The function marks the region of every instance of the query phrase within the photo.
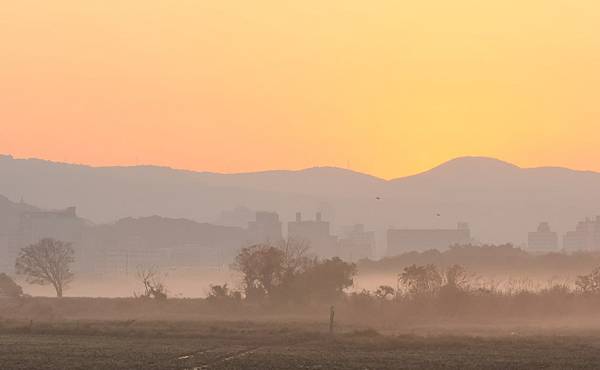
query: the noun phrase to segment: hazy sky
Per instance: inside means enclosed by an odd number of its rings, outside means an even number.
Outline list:
[[[596,0],[452,0],[387,1],[341,0],[264,1],[142,0],[20,0],[3,2],[0,8],[0,153],[98,165],[150,163],[191,169],[230,172],[329,165],[347,167],[388,178],[415,173],[459,155],[483,155],[497,157],[523,166],[558,165],[600,171],[600,3]]]

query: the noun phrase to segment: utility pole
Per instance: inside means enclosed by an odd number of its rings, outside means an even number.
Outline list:
[[[331,305],[330,310],[330,317],[329,328],[329,332],[332,336],[333,333],[334,319],[335,314],[335,310],[334,305]]]

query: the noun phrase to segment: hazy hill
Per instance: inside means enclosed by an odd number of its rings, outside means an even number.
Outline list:
[[[4,196],[0,194],[0,242],[10,233],[14,231],[17,228],[21,214],[25,212],[34,211],[38,209],[27,204],[13,202]]]
[[[430,250],[421,252],[415,251],[407,252],[396,256],[384,258],[378,261],[363,260],[358,262],[358,267],[361,274],[369,275],[374,274],[386,274],[394,277],[406,267],[413,264],[420,265],[432,264],[443,270],[453,265],[461,265],[466,268],[469,273],[473,273],[477,276],[502,276],[509,278],[527,277],[533,279],[537,279],[544,276],[547,278],[568,277],[572,278],[592,270],[600,264],[600,254],[589,252],[575,253],[571,254],[551,253],[538,255],[530,254],[511,245],[493,245],[467,246],[454,246],[444,251]]]
[[[14,250],[45,237],[52,237],[73,243],[78,259],[80,269],[87,272],[98,269],[108,269],[105,251],[118,254],[125,251],[138,254],[144,251],[156,252],[167,249],[171,250],[168,261],[162,260],[153,263],[163,262],[183,266],[191,264],[202,265],[212,265],[226,263],[232,260],[234,254],[247,240],[246,230],[238,227],[230,227],[197,222],[185,219],[178,219],[155,216],[135,218],[131,217],[121,219],[115,222],[100,224],[93,224],[82,218],[75,218],[68,221],[60,220],[49,225],[42,221],[23,231],[22,214],[29,212],[38,212],[42,209],[20,202],[13,202],[4,196],[0,196],[0,270],[10,271],[14,262]]]
[[[113,223],[95,226],[92,231],[94,238],[100,241],[102,245],[111,247],[128,242],[135,241],[136,246],[146,249],[157,249],[176,246],[187,246],[194,248],[224,249],[228,252],[234,251],[241,247],[246,239],[245,229],[214,225],[183,219],[173,219],[156,216],[137,218],[125,218]]]
[[[152,166],[120,167],[93,167],[31,159],[14,159],[8,156],[0,156],[0,193],[14,200],[22,198],[43,208],[58,208],[76,204],[80,214],[96,222],[110,222],[120,218],[155,215],[193,219],[199,221],[212,221],[224,210],[233,209],[238,206],[245,206],[254,209],[276,210],[289,209],[291,215],[297,209],[313,213],[327,197],[340,193],[339,185],[343,183],[348,196],[355,196],[381,181],[372,177],[339,169],[310,169],[302,171],[276,171],[256,173],[226,175],[213,173],[184,171]]]
[[[273,171],[239,174],[224,174],[184,171],[152,166],[122,167],[93,167],[3,156],[0,161],[0,193],[14,200],[23,199],[44,208],[60,208],[76,205],[81,216],[96,222],[110,222],[120,218],[156,215],[175,218],[186,218],[201,222],[215,221],[223,212],[240,206],[255,210],[272,210],[280,213],[284,221],[290,220],[298,209],[311,217],[318,210],[338,225],[361,222],[381,232],[390,225],[398,227],[454,227],[457,221],[469,221],[474,236],[482,241],[497,243],[506,242],[525,243],[527,231],[534,229],[539,221],[549,221],[552,227],[561,233],[574,227],[579,219],[600,213],[600,174],[559,168],[539,168],[525,169],[495,159],[472,157],[454,159],[431,170],[420,174],[388,181],[364,174],[338,168],[314,168],[297,171]]]

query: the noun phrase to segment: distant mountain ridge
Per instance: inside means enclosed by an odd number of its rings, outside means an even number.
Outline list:
[[[0,193],[15,201],[24,197],[26,202],[44,208],[58,209],[74,205],[81,216],[98,223],[111,222],[121,218],[157,215],[174,218],[185,218],[201,222],[214,222],[222,212],[242,206],[249,209],[278,211],[283,221],[291,220],[297,210],[311,217],[317,210],[336,225],[363,223],[369,228],[377,230],[381,246],[383,232],[388,226],[417,228],[438,227],[455,227],[457,221],[469,222],[475,238],[485,242],[502,242],[525,243],[527,231],[534,230],[539,221],[548,221],[555,230],[561,233],[573,228],[578,220],[600,213],[600,173],[555,167],[523,168],[496,159],[481,157],[465,157],[454,159],[423,173],[389,180],[335,167],[320,167],[294,171],[268,171],[252,173],[226,174],[187,171],[152,166],[114,167],[93,167],[52,162],[35,159],[16,159],[9,156],[0,156]]]

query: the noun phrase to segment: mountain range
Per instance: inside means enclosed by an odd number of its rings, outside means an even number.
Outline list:
[[[155,166],[100,167],[52,162],[38,159],[18,159],[5,155],[0,157],[0,194],[14,201],[22,200],[42,208],[55,209],[76,206],[80,216],[95,223],[105,223],[128,217],[161,216],[242,227],[255,210],[277,211],[284,222],[292,219],[296,212],[303,212],[305,218],[312,218],[317,210],[336,227],[363,222],[367,228],[377,231],[380,246],[384,245],[383,236],[387,227],[410,228],[454,228],[459,221],[469,222],[473,237],[480,241],[490,243],[510,242],[520,245],[525,243],[528,231],[534,230],[539,222],[546,221],[559,233],[573,229],[579,220],[600,213],[600,173],[555,167],[523,168],[493,158],[477,157],[464,157],[451,160],[428,171],[412,176],[388,180],[349,170],[331,167],[318,167],[295,171],[271,171],[235,174],[226,174],[187,171]]]

